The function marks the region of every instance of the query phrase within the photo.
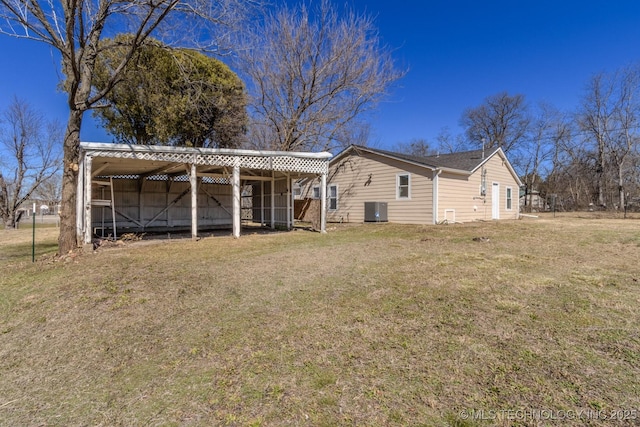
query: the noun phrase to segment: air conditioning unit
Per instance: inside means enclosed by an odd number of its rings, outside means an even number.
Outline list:
[[[364,222],[388,222],[387,209],[387,202],[364,202]]]

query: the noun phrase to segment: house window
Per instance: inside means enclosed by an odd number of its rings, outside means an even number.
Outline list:
[[[507,210],[511,210],[512,208],[512,189],[511,187],[507,187],[506,190],[506,208]]]
[[[328,188],[328,209],[331,210],[337,210],[338,202],[338,194],[337,185],[329,185]]]
[[[410,174],[397,174],[397,199],[406,199],[410,198]]]
[[[313,187],[313,191],[312,198],[315,199],[320,199],[320,188],[319,186],[315,186]]]
[[[301,185],[297,183],[295,184],[294,184],[292,189],[293,191],[293,195],[294,199],[299,199],[301,198],[302,190]]]

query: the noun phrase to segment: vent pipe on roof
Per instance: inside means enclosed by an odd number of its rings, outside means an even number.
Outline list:
[[[482,145],[482,160],[484,160],[485,156],[485,138],[483,138],[481,139]]]

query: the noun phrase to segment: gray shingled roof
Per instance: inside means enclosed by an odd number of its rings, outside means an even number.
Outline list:
[[[353,148],[371,152],[390,157],[415,163],[420,164],[433,169],[438,168],[447,168],[461,170],[470,172],[476,169],[485,160],[496,152],[498,149],[486,150],[483,156],[482,150],[476,150],[429,156],[424,157],[420,156],[416,156],[400,153],[368,147],[354,145]]]

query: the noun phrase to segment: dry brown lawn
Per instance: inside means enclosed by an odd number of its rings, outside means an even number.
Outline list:
[[[31,264],[31,230],[0,231],[0,425],[60,425],[319,426],[632,425],[640,425],[640,220],[585,214],[510,221],[441,226],[375,225],[330,225],[326,235],[303,231],[186,240],[137,242],[62,259],[54,258],[56,229],[37,229],[37,263]]]

